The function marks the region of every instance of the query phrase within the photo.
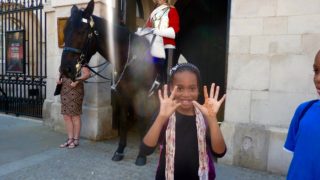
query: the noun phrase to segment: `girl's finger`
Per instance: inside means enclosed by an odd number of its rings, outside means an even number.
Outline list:
[[[222,95],[224,96],[219,100],[219,103],[221,103],[221,105],[224,101],[226,97],[226,94]]]
[[[172,100],[174,99],[177,88],[177,86],[175,86],[169,98]]]
[[[178,103],[180,107],[181,103],[180,103],[176,100],[173,100],[173,103],[175,107]]]
[[[203,114],[207,114],[205,107],[201,105],[196,101],[192,101],[193,104],[195,108],[198,108]]]
[[[208,97],[213,98],[214,95],[215,83],[212,83],[210,91],[210,96]]]
[[[205,102],[208,98],[207,86],[204,86],[204,94]]]
[[[174,107],[176,109],[182,104],[180,103],[176,103]]]
[[[167,84],[165,84],[164,87],[164,91],[163,95],[164,93],[163,98],[168,98],[168,93]]]
[[[215,93],[214,98],[215,99],[217,100],[219,95],[220,87],[218,86],[217,85]]]
[[[158,95],[160,102],[163,100],[162,94],[160,89],[159,91],[158,89]]]
[[[199,109],[203,108],[202,107],[197,101],[192,101],[193,105]]]

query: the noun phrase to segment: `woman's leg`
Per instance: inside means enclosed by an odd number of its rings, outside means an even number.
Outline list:
[[[74,137],[74,128],[72,120],[72,116],[66,115],[64,115],[64,119],[67,131],[68,137],[69,139],[73,139]]]
[[[73,130],[74,138],[74,143],[76,146],[79,145],[79,140],[81,128],[81,122],[80,115],[76,115],[78,116],[72,116],[72,120],[74,128]]]
[[[73,126],[72,117],[68,115],[63,115],[64,120],[65,124],[68,137],[68,140],[64,143],[59,146],[61,147],[67,147],[73,142],[74,134]]]

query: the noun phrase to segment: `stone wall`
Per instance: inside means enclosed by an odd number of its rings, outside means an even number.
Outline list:
[[[60,113],[60,96],[53,96],[54,91],[58,74],[58,69],[60,64],[62,48],[58,48],[57,19],[61,17],[69,17],[72,5],[76,4],[79,8],[86,7],[88,0],[74,0],[70,1],[60,0],[50,0],[45,5],[45,10],[47,17],[47,60],[48,64],[47,71],[48,75],[47,80],[47,97],[44,103],[43,109],[44,123],[58,131],[65,133],[65,130],[63,118]],[[116,135],[115,131],[112,128],[112,108],[110,104],[111,99],[110,94],[110,82],[100,83],[105,80],[95,76],[94,78],[87,80],[92,83],[85,83],[85,94],[83,106],[82,125],[81,136],[89,139],[96,140],[104,139],[112,137]],[[106,17],[105,11],[106,9],[105,1],[99,0],[95,0],[95,6],[93,14],[102,17]],[[100,64],[106,60],[97,54],[92,57],[89,65],[94,66]],[[111,65],[103,72],[105,76],[111,76]]]
[[[283,147],[288,127],[296,107],[302,102],[317,97],[314,86],[312,66],[315,54],[320,47],[320,0],[270,0],[266,1],[260,0],[232,0],[231,5],[231,12],[229,42],[227,85],[227,97],[225,111],[225,119],[221,126],[228,148],[228,153],[220,162],[281,174],[286,174],[288,166],[291,160],[291,154],[284,152]]]

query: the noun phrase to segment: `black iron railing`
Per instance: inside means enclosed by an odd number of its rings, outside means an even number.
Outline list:
[[[13,113],[17,115],[24,115],[36,117],[42,117],[42,109],[43,103],[46,97],[46,79],[47,75],[46,50],[46,19],[43,10],[43,0],[0,0],[0,111],[8,113]]]

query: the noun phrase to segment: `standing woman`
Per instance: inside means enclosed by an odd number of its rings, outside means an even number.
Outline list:
[[[146,23],[146,27],[153,28],[154,32],[155,38],[152,44],[151,50],[151,54],[154,58],[154,62],[156,66],[159,76],[160,74],[159,80],[166,83],[167,79],[168,70],[177,63],[177,58],[175,58],[175,52],[176,44],[175,39],[176,35],[179,31],[180,27],[179,26],[179,16],[177,11],[174,7],[169,5],[167,0],[153,0],[157,7],[152,11],[149,18]]]
[[[70,79],[64,76],[57,80],[57,84],[62,84],[61,95],[61,113],[64,119],[67,132],[68,138],[65,143],[61,144],[60,147],[63,148],[67,147],[71,149],[76,147],[79,145],[79,141],[81,126],[81,121],[80,116],[82,113],[82,105],[84,94],[84,86],[83,81],[87,80],[90,76],[90,70],[84,65],[81,69],[81,76],[74,82]]]
[[[162,93],[159,89],[160,110],[152,125],[143,140],[141,147],[141,151],[146,155],[151,154],[159,143],[160,145],[160,156],[158,168],[156,174],[156,180],[172,180],[176,179],[201,180],[215,179],[215,172],[213,162],[213,156],[222,157],[226,152],[226,147],[223,136],[218,125],[217,114],[225,98],[225,94],[220,100],[218,99],[220,87],[212,84],[208,94],[207,86],[204,86],[204,91],[205,103],[202,105],[197,102],[200,88],[200,73],[197,67],[189,63],[177,64],[172,70],[169,82],[169,88],[166,84]],[[172,92],[169,94],[168,89]]]

